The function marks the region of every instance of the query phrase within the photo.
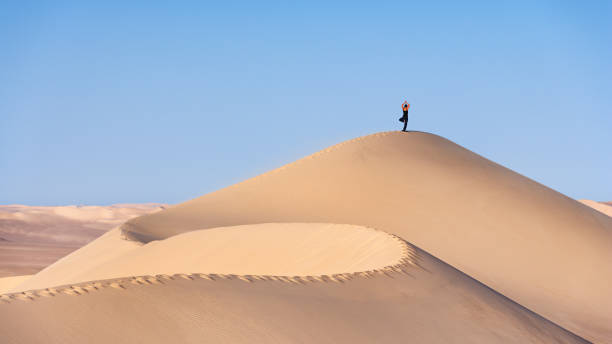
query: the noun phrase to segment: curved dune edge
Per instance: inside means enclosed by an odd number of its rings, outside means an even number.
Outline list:
[[[11,291],[14,287],[22,283],[32,277],[34,275],[20,275],[18,276],[14,276],[4,277],[0,278],[0,294],[6,293]]]
[[[122,283],[143,284],[155,284],[176,278],[204,278],[212,281],[220,279],[239,279],[247,282],[264,281],[276,281],[292,283],[327,282],[341,282],[360,277],[368,278],[378,274],[406,273],[408,266],[419,266],[417,249],[399,237],[376,229],[363,226],[314,223],[273,223],[253,225],[225,227],[200,231],[194,231],[145,245],[130,251],[115,255],[110,251],[111,258],[102,264],[79,267],[87,272],[83,276],[100,277],[91,279],[83,278],[83,282],[76,280],[53,284],[52,279],[46,281],[44,288],[15,288],[10,292],[1,295],[0,299],[6,302],[14,300],[32,300],[37,297],[52,296],[59,293],[71,295],[80,295],[79,291],[92,291],[107,287],[122,288]],[[237,255],[244,246],[255,242],[252,237],[261,234],[264,242],[269,239],[270,233],[276,234],[272,244],[264,249],[277,253],[270,258],[278,261],[284,256],[278,255],[278,247],[286,248],[288,240],[281,236],[294,237],[298,240],[312,240],[311,244],[300,248],[288,246],[290,250],[296,250],[298,254],[315,246],[325,246],[319,240],[326,239],[337,242],[347,240],[362,239],[358,244],[362,247],[351,254],[347,252],[328,252],[324,250],[309,258],[320,258],[344,261],[344,266],[353,259],[360,259],[356,266],[373,267],[372,263],[380,264],[380,257],[364,256],[364,252],[373,246],[383,244],[382,249],[392,251],[391,257],[383,257],[389,264],[367,270],[345,271],[341,264],[337,266],[339,273],[303,274],[249,274],[231,273],[232,267],[219,263],[217,268],[212,267],[205,273],[183,273],[192,269],[181,267],[181,262],[174,264],[174,273],[159,267],[154,271],[137,266],[130,269],[138,275],[124,274],[120,272],[126,262],[137,260],[143,261],[156,265],[151,258],[157,255],[170,256],[176,253],[176,246],[185,247],[184,242],[194,241],[203,255],[211,260],[227,260],[227,255]],[[73,269],[73,260],[83,258],[82,253],[90,254],[109,247],[103,236],[80,250],[58,262],[60,270],[50,271],[52,275],[62,275],[65,268]],[[218,237],[225,239],[238,237],[243,239],[241,243],[232,245],[225,256],[216,255],[214,251],[207,251],[204,246],[210,238],[213,246],[219,243]],[[268,266],[258,269],[280,272],[277,268]],[[373,247],[374,256],[382,247]],[[150,248],[150,251],[138,252],[139,248]],[[304,233],[306,229],[315,233]],[[173,240],[172,245],[164,245]],[[139,270],[148,274],[138,274]],[[255,250],[249,254],[258,254]],[[227,247],[220,247],[224,252]],[[350,248],[349,244],[341,243]],[[290,263],[290,258],[284,257]]]
[[[53,297],[59,294],[78,296],[108,288],[124,290],[128,284],[142,286],[160,284],[177,279],[183,279],[187,280],[202,279],[210,281],[227,280],[239,280],[246,283],[267,282],[277,282],[304,285],[314,283],[344,283],[357,278],[373,278],[377,276],[384,276],[392,278],[394,274],[405,274],[410,275],[409,270],[414,267],[423,269],[419,262],[419,256],[415,247],[395,235],[388,234],[403,244],[402,251],[404,255],[398,264],[372,270],[346,273],[319,275],[297,276],[251,275],[220,274],[214,273],[196,273],[186,274],[182,273],[170,275],[162,274],[153,276],[149,275],[124,277],[113,279],[92,281],[13,293],[0,294],[0,303],[10,303],[14,301],[32,301],[42,297]]]
[[[300,165],[305,162],[327,154],[347,145],[357,142],[367,140],[372,138],[381,137],[397,133],[397,131],[386,131],[363,136],[341,142],[302,158],[256,176],[228,186],[221,190],[226,190],[238,188],[242,185],[254,182],[263,179],[280,172]],[[128,221],[119,226],[123,237],[128,240],[144,243],[154,240],[158,240],[161,238],[154,238],[144,234],[134,231],[131,222]],[[191,200],[183,203],[167,207],[164,209],[170,209],[191,202]]]
[[[200,272],[211,272],[241,275],[249,274],[264,275],[297,275],[301,276],[346,273],[370,270],[394,265],[405,256],[403,242],[385,232],[363,226],[344,224],[318,223],[263,223],[235,226],[231,226],[191,231],[173,236],[163,240],[150,242],[101,265],[78,277],[82,280],[104,279],[132,275],[149,275]]]

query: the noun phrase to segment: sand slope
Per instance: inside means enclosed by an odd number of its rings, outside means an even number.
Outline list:
[[[367,226],[397,235],[430,253],[532,310],[585,338],[598,342],[612,342],[612,224],[609,217],[442,138],[431,134],[390,132],[372,135],[346,142],[266,174],[173,207],[158,213],[133,219],[123,226],[126,234],[144,241],[165,238],[190,230],[236,225],[273,222],[312,222],[345,223]]]
[[[580,202],[598,211],[611,217],[612,217],[612,204],[604,202],[598,202],[590,200],[580,200]]]
[[[33,275],[23,275],[19,276],[15,276],[7,277],[0,278],[0,294],[3,294],[8,293],[13,290],[16,286],[22,283],[31,277]]]
[[[211,280],[197,276],[164,276],[103,282],[53,290],[53,296],[46,292],[15,295],[7,301],[0,300],[0,330],[3,335],[3,343],[234,343],[548,343],[586,343],[583,340],[504,297],[420,250],[414,249],[418,266],[409,265],[401,272],[378,273],[365,277],[354,273],[345,280],[259,280],[253,276],[248,280],[216,276]]]

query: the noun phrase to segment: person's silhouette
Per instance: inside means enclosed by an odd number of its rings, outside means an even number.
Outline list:
[[[400,119],[400,121],[404,123],[403,130],[401,131],[405,132],[407,131],[406,128],[407,128],[408,120],[408,111],[410,107],[410,104],[406,101],[405,100],[403,104],[402,102],[402,107],[403,115]]]

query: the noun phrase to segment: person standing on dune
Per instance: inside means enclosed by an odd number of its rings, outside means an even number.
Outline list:
[[[404,123],[403,132],[404,132],[408,131],[406,130],[408,122],[408,111],[410,107],[410,104],[406,101],[405,100],[403,104],[402,102],[402,107],[403,115],[399,120]]]

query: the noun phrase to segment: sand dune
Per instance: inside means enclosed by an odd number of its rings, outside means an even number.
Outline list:
[[[164,206],[160,204],[122,204],[109,206],[64,206],[52,207],[13,205],[6,205],[0,206],[0,276],[10,276],[36,273],[57,260],[98,237],[110,229],[117,226],[131,218],[162,209]]]
[[[346,142],[263,175],[170,208],[164,211],[130,220],[123,228],[128,235],[143,240],[157,240],[190,230],[256,223],[279,222],[310,222],[347,223],[376,228],[403,238],[550,320],[590,340],[612,343],[612,219],[559,193],[479,156],[447,140],[431,134],[390,132],[373,135]]]
[[[0,329],[9,343],[38,342],[202,342],[312,342],[527,343],[545,343],[612,342],[612,220],[607,216],[475,154],[451,142],[431,134],[389,132],[348,141],[258,177],[153,214],[132,219],[21,283],[15,290],[34,290],[0,296]],[[41,323],[40,331],[30,331],[31,322]],[[125,274],[124,278],[100,281]]]
[[[15,287],[31,277],[33,275],[23,275],[19,276],[15,276],[7,277],[0,278],[0,294],[3,294],[11,292]]]
[[[82,246],[110,229],[119,225],[131,218],[162,209],[165,205],[157,204],[126,204],[122,205],[100,206],[49,206],[0,205],[0,236],[9,242],[27,243],[75,245]]]
[[[27,243],[23,244],[11,242],[2,242],[0,245],[0,277],[16,276],[27,274],[33,274],[38,272],[47,266],[77,249],[79,246],[67,246],[55,244],[41,244]]]
[[[370,343],[393,343],[404,342],[429,343],[587,343],[580,338],[522,307],[422,251],[414,248],[416,265],[404,264],[401,269],[364,274],[345,274],[341,276],[325,276],[321,279],[249,276],[242,279],[236,276],[202,275],[149,276],[97,282],[5,296],[0,302],[1,329],[5,343],[170,343]],[[31,324],[38,324],[33,332]]]
[[[131,241],[121,240],[119,231],[115,230],[49,267],[12,290],[21,291],[94,280],[107,279],[136,275],[149,275],[199,272],[246,275],[273,275],[290,276],[329,275],[374,270],[399,264],[410,257],[406,243],[393,236],[373,229],[350,225],[277,223],[273,224],[247,225],[189,232],[144,245]]]
[[[612,217],[612,204],[609,203],[611,202],[598,202],[590,200],[580,200],[580,202],[598,211],[611,217]]]

